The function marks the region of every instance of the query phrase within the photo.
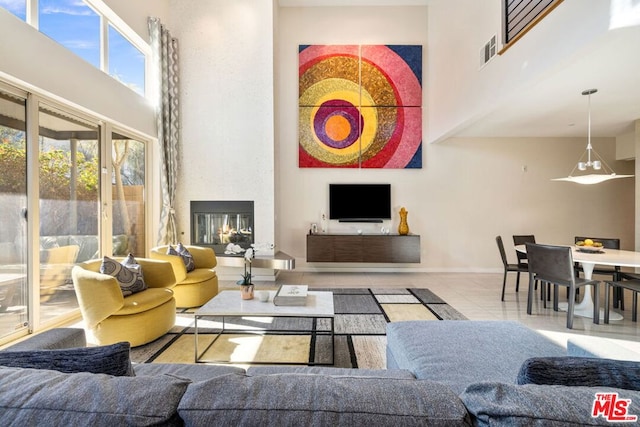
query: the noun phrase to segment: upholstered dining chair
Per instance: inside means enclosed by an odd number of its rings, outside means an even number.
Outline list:
[[[618,288],[614,287],[613,306],[615,308],[619,308],[624,311],[624,291],[625,287],[620,287]],[[632,272],[624,271],[620,271],[619,276],[619,281],[635,281],[640,282],[640,274]],[[634,298],[637,296],[634,292]]]
[[[572,329],[576,289],[590,285],[594,286],[594,303],[593,322],[599,325],[599,281],[576,278],[575,273],[571,247],[563,246],[544,245],[531,243],[526,243],[526,249],[529,267],[529,289],[527,307],[527,314],[531,315],[534,296],[534,280],[539,280],[542,284],[547,283],[554,285],[554,310],[558,311],[558,286],[567,287],[569,291],[566,328]],[[540,286],[544,295],[544,285]]]
[[[533,235],[513,235],[513,242],[515,246],[523,245],[527,243],[536,243],[535,236]],[[526,253],[521,253],[523,252],[516,251],[517,261],[518,259],[518,264],[528,269],[527,261],[527,257]]]
[[[614,297],[617,291],[621,292],[625,289],[632,291],[632,321],[637,323],[637,296],[640,291],[640,279],[630,279],[632,280],[612,281],[605,281],[604,319],[604,323],[608,325],[610,313],[609,305],[610,289],[614,289]]]
[[[593,237],[575,236],[575,242],[582,241],[589,239],[602,243],[604,249],[613,249],[620,250],[620,238],[603,238]],[[621,274],[621,270],[619,266],[610,267],[604,266],[596,266],[593,271],[593,274],[604,275],[611,276],[611,281],[619,281],[622,279]],[[614,288],[613,303],[614,309],[620,306],[620,310],[624,310],[623,288]],[[579,277],[579,275],[583,270],[578,262],[575,266],[576,270],[576,277]]]
[[[513,235],[514,246],[524,245],[527,243],[536,243],[535,236],[533,235]],[[516,250],[516,254],[518,261],[518,266],[527,270],[528,273],[528,264],[527,257],[526,253],[521,252]],[[519,285],[520,273],[518,273],[516,291],[518,291]],[[550,285],[546,288],[548,292],[547,297],[550,298]],[[543,297],[543,293],[541,293],[541,300]],[[537,281],[536,283],[536,290],[537,288]]]
[[[524,273],[528,272],[527,266],[522,267],[518,264],[512,264],[508,263],[506,254],[501,236],[496,236],[496,241],[500,254],[504,269],[503,278],[502,290],[501,301],[504,301],[506,282],[508,272],[517,272],[516,292],[519,290],[519,285],[520,273]]]

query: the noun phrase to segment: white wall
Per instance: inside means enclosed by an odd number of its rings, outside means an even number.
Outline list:
[[[178,227],[182,241],[190,241],[189,218],[190,200],[251,200],[255,202],[255,239],[257,243],[275,243],[274,123],[273,4],[271,0],[214,0],[204,2],[200,0],[170,0],[171,32],[179,40],[181,91],[182,148],[179,163],[178,197],[176,204]]]
[[[616,137],[616,159],[621,160],[630,160],[635,159],[635,141],[636,137],[635,124],[633,129]]]
[[[513,138],[491,139],[452,139],[439,144],[423,144],[423,170],[355,170],[298,168],[297,147],[297,53],[299,44],[420,44],[424,46],[424,96],[429,102],[423,112],[425,141],[434,117],[440,115],[439,104],[431,99],[438,90],[428,74],[435,68],[447,68],[452,75],[458,72],[453,64],[431,64],[435,41],[429,40],[430,10],[425,7],[325,8],[281,8],[279,18],[277,96],[277,161],[279,175],[276,186],[279,196],[277,211],[281,228],[277,236],[279,248],[296,257],[297,268],[319,270],[356,269],[398,271],[484,271],[501,269],[494,236],[501,234],[510,250],[511,235],[534,233],[540,242],[571,244],[575,235],[619,236],[623,247],[632,248],[634,240],[634,180],[618,180],[595,186],[580,186],[571,183],[551,182],[551,178],[567,176],[586,148],[584,139],[535,139]],[[392,184],[392,204],[395,218],[385,225],[397,230],[399,208],[403,206],[409,211],[408,220],[411,232],[422,235],[422,261],[420,265],[378,265],[306,264],[306,236],[311,222],[319,222],[320,212],[328,209],[328,184],[337,182],[388,182]],[[614,162],[615,139],[594,139],[594,147],[618,173],[630,172],[634,165],[627,162]],[[380,225],[347,225],[330,222],[330,231],[347,232],[362,228],[364,232],[378,232]],[[458,99],[457,110],[465,110],[465,103]],[[442,40],[451,34],[446,32],[437,39]]]
[[[624,0],[565,0],[523,37],[503,54],[492,59],[484,68],[480,69],[479,50],[495,33],[501,42],[501,0],[448,0],[434,2],[429,8],[429,24],[428,45],[431,59],[428,80],[430,87],[429,105],[430,111],[427,139],[430,142],[443,140],[459,131],[464,130],[467,125],[501,107],[519,104],[509,100],[518,100],[525,94],[536,96],[534,88],[550,76],[583,59],[611,29],[612,19],[616,18],[615,3],[629,3]],[[595,75],[584,73],[577,79],[555,90],[562,95],[576,94],[596,81],[602,83],[593,69]],[[603,83],[600,88],[606,90]]]

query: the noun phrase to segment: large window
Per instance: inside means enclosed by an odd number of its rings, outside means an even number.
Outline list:
[[[145,56],[136,46],[123,36],[120,32],[110,25],[109,28],[108,58],[109,68],[109,74],[138,93],[144,96],[145,90]]]
[[[68,0],[39,0],[39,30],[96,67],[100,69],[100,16],[91,9],[86,3]]]
[[[145,96],[146,61],[150,58],[150,45],[129,27],[101,0],[0,0],[0,6],[9,11],[93,65],[141,95]],[[37,14],[28,14],[27,3]],[[105,39],[101,38],[101,34],[106,34]]]

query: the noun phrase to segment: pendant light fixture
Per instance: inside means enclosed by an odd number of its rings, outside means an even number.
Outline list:
[[[554,181],[567,181],[582,184],[597,184],[608,180],[620,178],[632,177],[635,175],[617,175],[601,157],[597,153],[593,148],[591,144],[591,95],[597,92],[597,89],[587,89],[581,93],[588,96],[588,134],[586,151],[579,160],[579,161],[570,173],[568,177],[552,179]],[[592,169],[594,173],[572,176],[576,169],[580,171],[585,171]],[[599,173],[596,171],[603,171]]]

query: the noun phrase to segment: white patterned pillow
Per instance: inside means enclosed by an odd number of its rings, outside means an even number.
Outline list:
[[[142,269],[142,267],[138,264],[133,256],[130,254],[120,263],[113,259],[106,256],[103,257],[103,261],[100,267],[100,272],[116,278],[124,296],[128,296],[134,293],[140,292],[148,288],[144,280]]]
[[[180,256],[185,264],[186,270],[188,272],[195,270],[195,263],[193,257],[187,249],[187,248],[182,245],[182,243],[178,243],[175,249],[170,245],[168,248],[167,254],[172,255]]]

